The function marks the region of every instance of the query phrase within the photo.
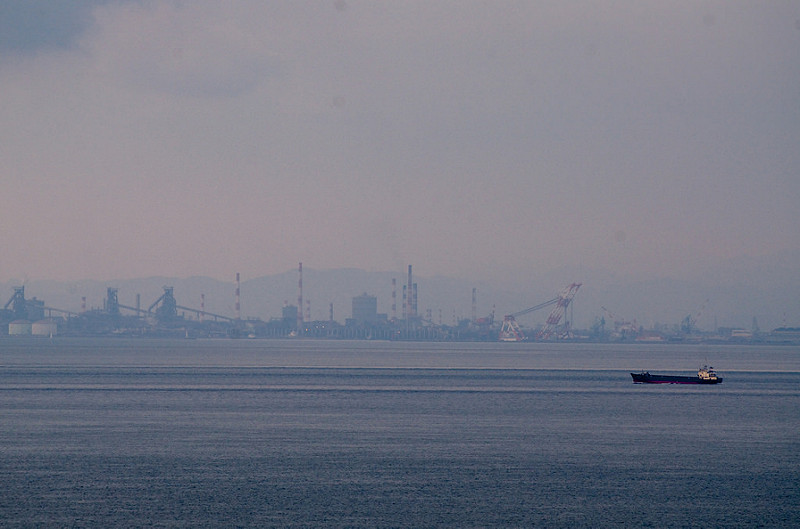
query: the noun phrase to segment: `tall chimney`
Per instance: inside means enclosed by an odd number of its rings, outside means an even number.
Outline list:
[[[413,295],[412,272],[412,265],[408,264],[408,280],[407,284],[406,305],[406,317],[409,318],[414,315],[413,308]]]
[[[241,319],[240,306],[240,275],[237,271],[236,276],[235,301],[235,317],[237,320]]]
[[[298,325],[298,332],[301,332],[302,328],[303,320],[303,277],[302,262],[300,262],[298,269],[299,273],[298,286],[298,304],[297,309],[298,313],[297,317]]]
[[[473,287],[472,292],[472,321],[473,323],[477,321],[477,289]]]
[[[396,300],[397,296],[396,287],[396,278],[392,278],[392,307],[391,305],[392,312],[392,318],[395,322],[397,318],[397,313]]]
[[[413,294],[412,311],[411,311],[413,316],[416,317],[418,314],[418,302],[417,283],[413,283]]]

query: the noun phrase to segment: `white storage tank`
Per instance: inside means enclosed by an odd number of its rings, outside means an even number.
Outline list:
[[[15,320],[9,323],[9,335],[32,335],[32,325],[30,321],[26,320]]]
[[[34,322],[32,325],[32,334],[36,336],[55,336],[57,333],[57,324],[54,320],[50,319],[44,319]]]

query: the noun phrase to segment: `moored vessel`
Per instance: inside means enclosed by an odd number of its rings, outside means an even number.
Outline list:
[[[713,367],[707,366],[703,366],[698,371],[696,376],[659,375],[644,371],[637,373],[630,373],[634,383],[674,384],[715,384],[720,383],[724,380],[717,375]]]

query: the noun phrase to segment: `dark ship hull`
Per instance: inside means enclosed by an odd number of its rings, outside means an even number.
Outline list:
[[[714,384],[721,383],[723,379],[718,377],[707,379],[703,379],[697,376],[684,376],[662,375],[654,375],[647,372],[641,373],[631,373],[634,383],[670,384]]]

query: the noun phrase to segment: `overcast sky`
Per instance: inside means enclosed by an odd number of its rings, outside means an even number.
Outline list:
[[[0,0],[0,281],[27,278],[69,280],[168,276],[255,277],[296,268],[298,260],[315,269],[347,267],[401,272],[412,263],[417,274],[472,278],[521,277],[566,265],[604,269],[632,277],[691,276],[738,259],[784,260],[800,250],[800,3],[793,1],[467,1],[140,1]]]

